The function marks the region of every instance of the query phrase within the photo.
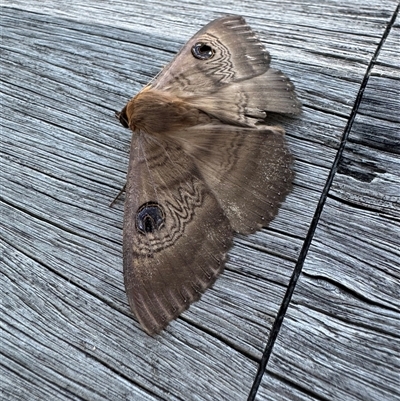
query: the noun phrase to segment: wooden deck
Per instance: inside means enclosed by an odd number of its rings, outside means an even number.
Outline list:
[[[400,118],[399,5],[396,0],[318,1],[235,0],[218,2],[158,1],[4,1],[2,9],[1,76],[2,129],[1,198],[1,397],[5,400],[147,400],[198,401],[286,400],[393,401],[400,398]],[[258,34],[272,55],[272,65],[284,71],[294,82],[305,109],[298,119],[282,120],[295,158],[296,185],[271,226],[249,237],[237,237],[225,272],[210,291],[161,334],[153,339],[143,332],[129,310],[122,277],[122,234],[123,202],[110,209],[108,205],[123,186],[127,168],[130,134],[114,119],[114,113],[168,62],[191,35],[209,21],[224,14],[242,14]]]

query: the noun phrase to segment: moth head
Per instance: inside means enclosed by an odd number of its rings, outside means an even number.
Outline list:
[[[126,106],[120,111],[122,112],[115,112],[115,116],[119,121],[125,128],[129,128],[129,122],[126,110]]]

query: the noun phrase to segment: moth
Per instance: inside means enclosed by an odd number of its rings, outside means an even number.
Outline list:
[[[151,335],[158,333],[192,304],[211,286],[222,272],[235,233],[250,234],[267,225],[275,217],[282,202],[291,190],[293,181],[292,156],[287,146],[282,127],[266,124],[268,113],[298,114],[301,108],[292,83],[281,71],[270,68],[270,55],[241,16],[225,16],[209,23],[190,39],[171,62],[116,115],[123,126],[133,131],[127,177],[123,233],[123,258],[125,287],[130,306],[145,331]]]

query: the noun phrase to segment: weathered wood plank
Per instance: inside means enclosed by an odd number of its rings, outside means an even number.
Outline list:
[[[201,335],[201,331],[189,324],[184,331],[170,327],[168,336],[160,336],[156,339],[146,336],[136,336],[130,314],[117,310],[86,290],[84,282],[77,284],[73,278],[70,283],[52,269],[51,264],[38,263],[30,256],[25,255],[6,243],[1,249],[6,267],[1,286],[6,289],[6,298],[3,303],[2,328],[2,364],[17,372],[28,382],[34,383],[30,388],[33,399],[41,399],[42,382],[47,382],[47,386],[78,399],[98,400],[139,399],[165,399],[178,400],[186,394],[197,393],[197,399],[229,399],[232,394],[239,400],[245,398],[247,385],[251,383],[254,365],[249,359],[211,336]],[[13,392],[13,376],[6,374],[3,384],[7,392]],[[217,387],[211,377],[220,377]],[[190,368],[190,372],[181,371],[185,366]],[[16,365],[22,365],[23,369],[17,370]]]
[[[1,286],[7,297],[1,322],[4,332],[1,348],[3,374],[10,399],[25,399],[27,394],[19,383],[27,384],[31,399],[96,399],[243,400],[249,391],[264,344],[280,303],[334,157],[366,67],[377,45],[395,2],[386,0],[379,2],[359,2],[353,5],[330,1],[322,5],[318,3],[257,1],[245,5],[241,2],[195,4],[178,2],[144,4],[131,2],[116,6],[115,2],[13,2],[2,10],[2,102],[4,109],[2,121],[2,207],[5,272]],[[112,209],[107,206],[124,183],[130,137],[114,120],[113,110],[118,109],[167,62],[196,29],[223,13],[237,13],[245,16],[272,53],[274,66],[286,72],[296,84],[305,106],[300,120],[283,120],[296,161],[296,187],[271,227],[249,237],[237,238],[227,269],[212,290],[156,339],[146,337],[131,316],[123,289],[121,250],[122,202]],[[280,399],[316,399],[296,384],[278,376],[273,379]]]
[[[269,363],[268,372],[263,379],[265,388],[260,393],[260,399],[274,399],[274,381],[270,382],[269,374],[291,383],[306,394],[312,394],[317,399],[342,400],[395,400],[399,395],[398,386],[399,354],[398,327],[398,315],[366,303],[353,310],[349,304],[342,308],[339,302],[345,302],[349,296],[341,296],[340,291],[334,283],[329,290],[325,282],[318,290],[318,280],[301,279],[308,283],[307,287],[300,285],[287,316],[279,339],[274,348],[274,352]],[[386,327],[386,332],[382,333],[374,326],[374,319],[381,316],[382,311],[384,316],[390,315]],[[330,308],[324,308],[324,301],[328,297],[335,299]],[[307,297],[300,292],[305,289],[313,291],[318,296]],[[323,304],[315,306],[310,302],[315,298]],[[368,326],[359,325],[358,320],[368,320]],[[363,319],[357,316],[365,314]]]
[[[278,377],[292,382],[309,394],[318,394],[319,399],[340,400],[393,400],[400,397],[399,384],[400,356],[400,229],[399,220],[400,214],[399,105],[400,81],[398,62],[396,67],[386,68],[385,77],[376,77],[375,67],[371,75],[337,173],[332,186],[293,298],[268,366],[268,375],[264,376],[262,399],[273,392],[272,384]],[[386,57],[393,38],[391,33],[381,52]],[[377,70],[384,63],[378,59]]]

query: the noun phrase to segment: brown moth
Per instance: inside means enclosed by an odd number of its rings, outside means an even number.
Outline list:
[[[293,184],[292,157],[287,147],[282,127],[265,125],[267,113],[299,114],[301,108],[292,84],[282,72],[270,68],[270,55],[241,16],[226,16],[210,23],[194,35],[159,75],[130,100],[117,116],[122,124],[133,131],[126,187],[123,236],[124,280],[130,307],[148,335],[158,333],[199,298],[204,291],[212,285],[224,269],[227,252],[231,248],[234,233],[249,234],[267,225],[274,217]]]

